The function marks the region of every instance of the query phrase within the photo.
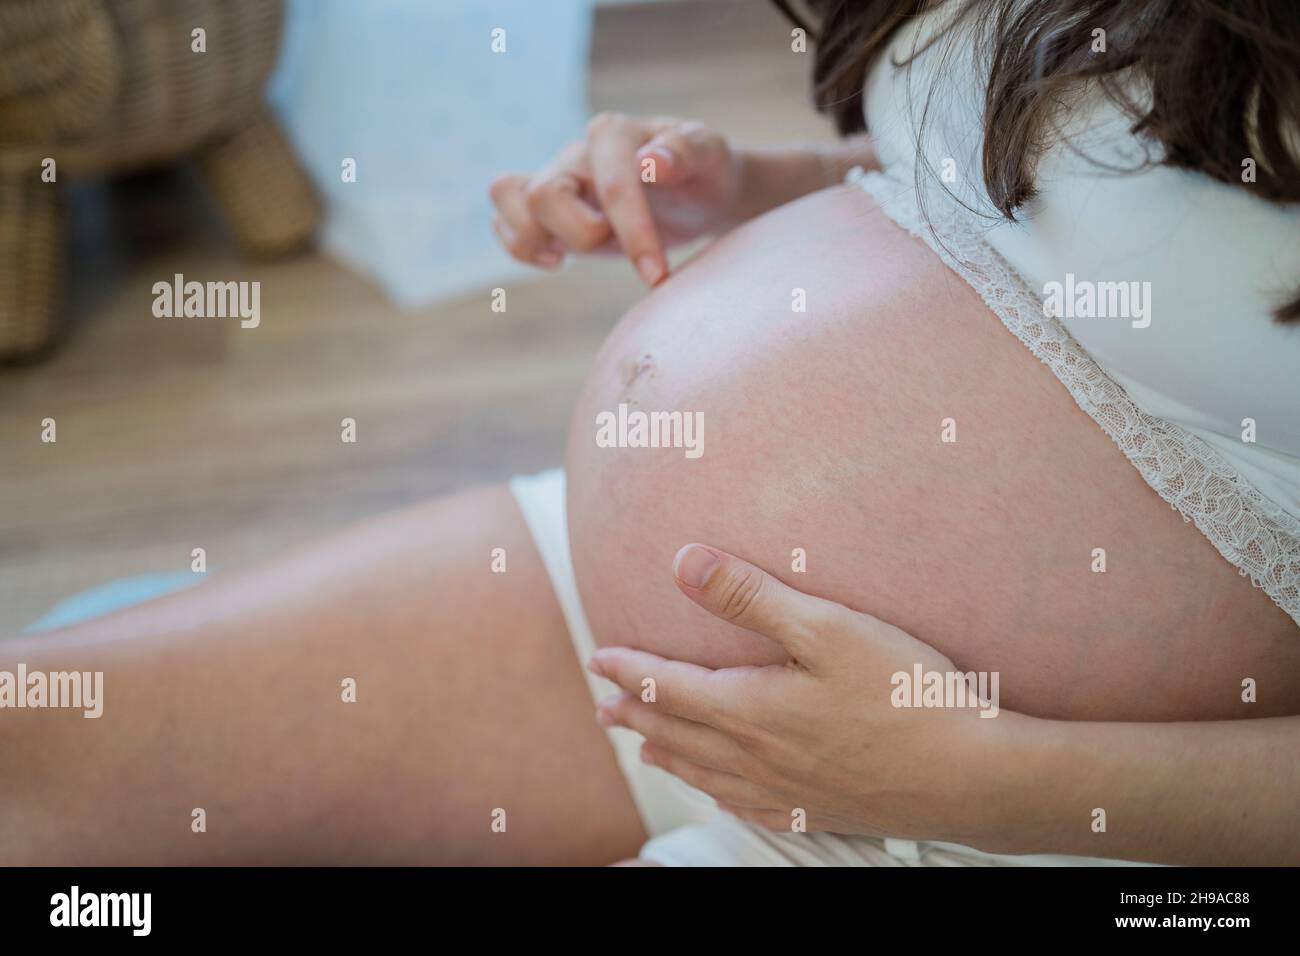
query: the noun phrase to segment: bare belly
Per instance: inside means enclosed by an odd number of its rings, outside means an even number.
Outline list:
[[[567,453],[569,524],[581,597],[599,644],[626,644],[713,667],[781,660],[775,644],[706,615],[675,591],[670,565],[677,548],[693,540],[713,544],[752,560],[794,586],[880,616],[939,648],[961,668],[1000,671],[1002,706],[1045,717],[1151,720],[1251,717],[1300,712],[1300,629],[1157,496],[1049,371],[1003,328],[970,288],[856,191],[841,187],[783,207],[723,237],[630,311],[605,344],[575,411]],[[703,413],[702,455],[688,458],[683,448],[599,448],[596,417],[622,403],[635,410]],[[1242,704],[1242,681],[1258,682],[1258,703]],[[943,420],[954,420],[956,442],[940,441]],[[806,572],[791,570],[795,548],[806,553]],[[806,292],[806,313],[792,310],[797,288]],[[1097,548],[1105,550],[1105,572],[1093,571]]]

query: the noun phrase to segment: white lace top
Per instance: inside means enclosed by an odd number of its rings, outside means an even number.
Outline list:
[[[1205,534],[1217,549],[1300,624],[1300,327],[1277,325],[1270,312],[1300,290],[1300,206],[1278,206],[1201,175],[1161,166],[1132,171],[1152,147],[1131,135],[1120,112],[1095,93],[1084,93],[1063,116],[1055,145],[1037,168],[1038,195],[1015,224],[998,217],[983,188],[981,162],[984,80],[976,45],[960,27],[920,54],[909,68],[895,66],[924,44],[946,14],[936,11],[900,31],[868,76],[865,103],[868,126],[884,169],[855,177],[894,220],[925,241],[981,295],[1010,331],[1044,361],[1161,496]]]

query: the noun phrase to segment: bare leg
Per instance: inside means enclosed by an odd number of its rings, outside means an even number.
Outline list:
[[[381,518],[246,573],[224,573],[190,591],[60,632],[0,642],[0,669],[104,671],[103,717],[94,721],[70,710],[0,710],[0,864],[286,863],[608,863],[633,854],[646,836],[602,732],[542,565],[507,489],[476,490]],[[490,572],[491,549],[506,548],[507,573]],[[342,701],[342,681],[356,680],[356,703]],[[206,811],[206,833],[191,831],[195,808]],[[493,832],[493,813],[505,810],[505,832]]]

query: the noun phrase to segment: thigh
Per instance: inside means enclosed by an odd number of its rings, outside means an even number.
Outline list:
[[[189,591],[71,629],[0,643],[0,668],[103,670],[106,705],[98,721],[59,711],[8,711],[0,728],[0,843],[5,863],[433,863],[600,864],[633,854],[645,836],[607,740],[594,721],[590,696],[539,557],[509,491],[498,487],[466,493],[374,520],[247,572],[223,573]],[[492,549],[506,549],[506,573],[491,571]],[[205,810],[206,833],[192,830],[193,809]],[[346,680],[355,681],[355,703],[343,700]]]
[[[920,242],[889,221],[860,190],[835,189],[793,203],[732,232],[666,281],[622,321],[595,365],[573,419],[568,452],[571,538],[580,588],[598,641],[628,643],[713,666],[780,659],[779,651],[759,638],[712,619],[676,593],[669,569],[676,550],[689,541],[713,542],[764,566],[791,584],[875,614],[940,648],[964,669],[999,671],[1003,706],[1045,716],[1093,719],[1188,719],[1300,712],[1300,638],[1294,624],[1157,495],[1049,370],[1003,327],[977,294]],[[703,415],[703,454],[691,459],[680,448],[600,447],[595,416],[619,407]],[[1240,688],[1245,677],[1268,682],[1270,700],[1243,707]],[[1094,548],[1106,551],[1107,571],[1094,572]]]

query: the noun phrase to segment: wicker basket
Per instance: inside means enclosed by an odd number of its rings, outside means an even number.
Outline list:
[[[279,48],[283,5],[272,0],[0,0],[0,358],[31,356],[51,341],[57,324],[65,254],[61,188],[66,176],[126,172],[194,156],[241,248],[253,254],[274,254],[295,248],[309,239],[321,217],[317,196],[264,103],[264,85]],[[206,53],[192,51],[191,30],[206,30]],[[41,179],[44,159],[57,162],[57,182]]]

